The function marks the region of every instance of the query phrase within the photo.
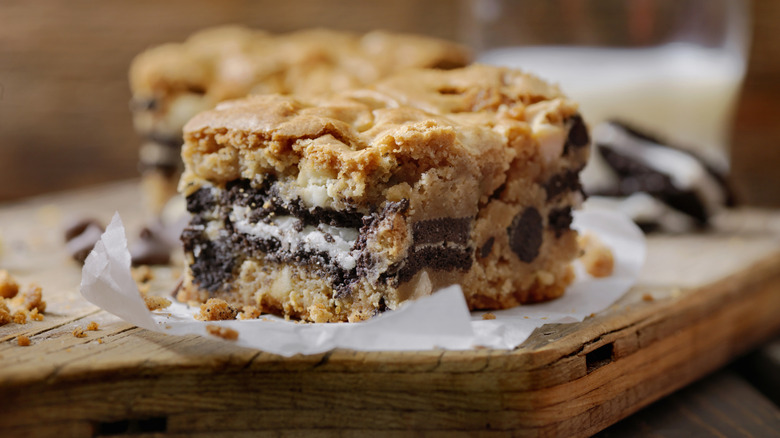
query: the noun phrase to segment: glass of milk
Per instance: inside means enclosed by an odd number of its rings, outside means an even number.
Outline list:
[[[745,69],[749,37],[749,12],[747,2],[742,0],[466,0],[465,38],[476,48],[478,62],[508,66],[528,71],[558,84],[564,93],[580,102],[582,115],[591,127],[610,119],[623,121],[680,145],[694,149],[726,170],[728,166],[729,135],[734,111]]]

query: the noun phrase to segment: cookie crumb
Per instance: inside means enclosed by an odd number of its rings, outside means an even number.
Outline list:
[[[37,308],[35,308],[30,312],[29,316],[31,320],[40,321],[44,320],[44,315],[41,313],[39,313]]]
[[[649,293],[645,293],[644,295],[643,293],[642,299],[643,301],[650,302],[654,301],[654,296]]]
[[[72,335],[77,338],[83,338],[87,336],[82,327],[78,326],[77,327],[76,326],[72,332]]]
[[[244,320],[251,319],[256,319],[260,317],[262,313],[257,307],[246,305],[248,306],[243,306],[242,311],[238,315],[238,319]]]
[[[98,344],[103,344],[103,340],[104,339],[100,338],[97,340]]]
[[[147,308],[151,311],[163,309],[168,307],[173,303],[168,299],[163,297],[150,295],[144,295],[143,298]]]
[[[222,327],[215,325],[207,325],[206,329],[208,333],[214,336],[220,337],[224,339],[233,341],[237,339],[239,335],[237,331],[226,327]]]
[[[578,237],[578,242],[582,252],[580,259],[584,267],[588,274],[594,277],[599,278],[607,277],[613,274],[614,266],[614,257],[612,251],[596,236],[592,233],[587,233]]]
[[[135,282],[141,284],[146,283],[154,279],[154,273],[151,268],[147,265],[142,265],[131,268],[131,274]]]
[[[200,306],[200,313],[195,318],[202,321],[214,321],[235,319],[237,314],[236,310],[223,300],[215,298],[210,298],[206,302]]]
[[[89,322],[86,328],[86,330],[91,331],[97,331],[99,328],[99,324],[94,321],[90,321],[92,322]]]
[[[28,346],[32,343],[31,342],[28,336],[24,335],[19,335],[17,338],[17,345],[20,346]]]
[[[4,270],[0,270],[0,298],[12,298],[16,296],[18,292],[19,288],[18,284],[8,271]]]
[[[496,315],[491,312],[490,312],[483,314],[482,317],[483,320],[492,320],[496,319]]]
[[[0,298],[0,326],[10,323],[12,320],[12,316],[8,307],[4,299]]]
[[[37,309],[39,313],[44,313],[46,308],[47,303],[42,299],[42,288],[38,285],[33,283],[29,285],[25,291],[15,297],[11,302],[13,307],[30,311],[34,309]]]
[[[26,311],[22,309],[23,310],[18,310],[13,314],[12,318],[14,323],[17,324],[26,324],[27,322],[27,313]]]

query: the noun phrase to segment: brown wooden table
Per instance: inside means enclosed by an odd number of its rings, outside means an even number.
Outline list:
[[[767,211],[734,211],[719,218],[717,230],[704,234],[650,237],[647,263],[636,286],[611,307],[581,323],[543,326],[516,350],[432,351],[398,353],[337,350],[319,355],[284,358],[192,336],[176,337],[136,328],[92,306],[79,295],[80,268],[64,252],[61,229],[65,216],[88,213],[105,221],[118,209],[129,230],[137,230],[142,222],[136,183],[132,181],[82,191],[55,195],[0,207],[1,267],[9,269],[23,283],[39,281],[49,305],[45,319],[22,325],[10,324],[0,327],[0,430],[3,436],[91,436],[95,435],[234,436],[396,436],[415,431],[424,436],[583,436],[593,434],[699,379],[775,336],[780,329],[780,214]],[[175,268],[159,268],[154,287],[161,291],[173,284]],[[72,335],[73,329],[95,320],[101,328],[80,339]],[[33,341],[30,347],[16,346],[16,338],[23,333]]]

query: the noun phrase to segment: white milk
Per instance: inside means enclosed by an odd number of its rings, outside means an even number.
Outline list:
[[[480,56],[479,62],[507,66],[533,73],[549,81],[558,83],[564,93],[580,103],[583,116],[591,127],[603,121],[613,118],[629,122],[681,144],[694,148],[725,165],[728,154],[728,144],[732,114],[744,72],[744,59],[721,49],[710,49],[683,43],[676,43],[663,46],[639,49],[550,46],[500,48],[487,51]]]

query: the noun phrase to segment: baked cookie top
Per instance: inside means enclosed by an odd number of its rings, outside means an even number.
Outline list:
[[[426,37],[375,31],[363,35],[323,29],[315,29],[276,35],[237,26],[224,26],[205,30],[195,34],[182,43],[170,43],[152,48],[140,54],[133,60],[130,70],[130,85],[135,96],[151,97],[186,92],[195,92],[216,103],[225,99],[243,97],[251,93],[322,94],[368,84],[397,71],[411,67],[432,68],[452,68],[468,64],[470,56],[465,48],[452,42]]]
[[[296,181],[301,187],[318,184],[325,186],[329,198],[345,205],[375,204],[380,200],[406,197],[429,169],[441,169],[440,178],[447,178],[446,173],[473,180],[477,196],[484,201],[504,182],[507,170],[513,160],[537,161],[540,169],[561,157],[567,138],[566,122],[577,113],[577,106],[563,96],[557,88],[521,71],[481,65],[452,70],[411,70],[363,89],[347,91],[330,97],[309,98],[275,95],[256,96],[222,103],[216,109],[198,114],[184,127],[185,143],[182,153],[186,168],[180,188],[187,195],[206,183],[219,185],[237,179],[247,179],[260,183],[268,174]]]

